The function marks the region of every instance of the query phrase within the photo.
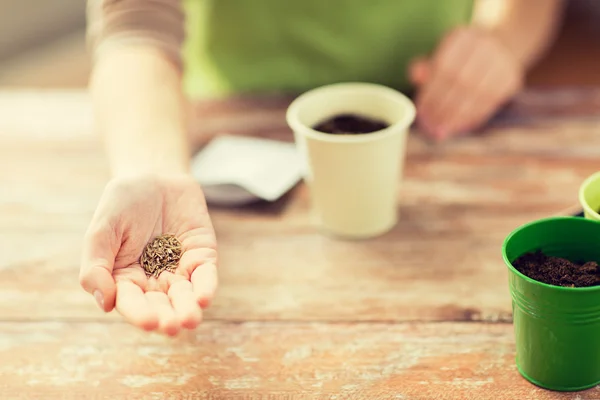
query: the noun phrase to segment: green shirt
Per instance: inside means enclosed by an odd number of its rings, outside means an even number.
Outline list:
[[[344,81],[358,81],[379,83],[403,90],[408,89],[407,66],[414,57],[429,55],[446,32],[457,26],[467,24],[471,17],[473,0],[223,0],[184,0],[187,22],[187,41],[184,47],[185,89],[192,97],[225,95],[234,93],[301,92],[320,85]]]

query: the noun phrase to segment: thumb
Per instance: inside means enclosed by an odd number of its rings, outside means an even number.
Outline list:
[[[81,286],[89,293],[93,295],[100,308],[105,312],[111,312],[115,305],[116,295],[116,285],[112,273],[115,258],[118,248],[115,250],[111,245],[117,241],[113,237],[115,232],[109,227],[96,226],[94,223],[90,227],[84,239],[83,254],[79,278]]]
[[[416,86],[421,86],[425,84],[429,80],[430,74],[430,63],[428,59],[421,57],[422,58],[417,58],[412,61],[409,66],[409,78],[412,83]]]

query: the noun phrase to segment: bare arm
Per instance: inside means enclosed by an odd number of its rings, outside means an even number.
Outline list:
[[[179,0],[164,0],[157,2],[149,2],[141,0],[88,0],[88,38],[94,57],[94,66],[90,86],[97,128],[104,138],[112,171],[115,176],[155,173],[187,173],[190,154],[186,120],[186,105],[181,86],[181,63],[179,53],[183,35],[183,16]]]
[[[80,274],[80,284],[93,297],[104,312],[117,311],[129,322],[145,331],[156,331],[172,336],[182,329],[193,329],[202,321],[202,309],[209,305],[218,285],[216,239],[201,188],[188,173],[189,153],[184,100],[181,86],[180,47],[183,40],[183,17],[178,0],[89,0],[89,42],[94,55],[94,69],[90,83],[97,128],[105,139],[114,178],[106,186],[84,238]],[[181,243],[182,254],[175,271],[164,271],[157,277],[148,277],[140,263],[140,256],[148,243],[158,235],[174,234]]]
[[[526,69],[534,65],[551,44],[558,29],[565,0],[478,0],[473,22],[488,29],[497,36]]]

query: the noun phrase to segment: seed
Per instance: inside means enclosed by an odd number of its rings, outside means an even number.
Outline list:
[[[145,272],[148,277],[154,276],[156,278],[164,271],[175,272],[182,253],[182,247],[180,242],[173,234],[165,234],[155,238],[147,244],[140,258],[140,263]]]

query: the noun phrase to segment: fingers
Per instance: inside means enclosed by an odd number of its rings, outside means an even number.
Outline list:
[[[465,29],[457,29],[443,40],[433,57],[430,79],[422,89],[417,98],[418,121],[429,135],[437,139],[442,139],[448,136],[448,127],[443,125],[448,115],[452,113],[454,104],[466,93],[456,94],[456,87],[460,81],[461,86],[472,78],[470,75],[473,63],[473,38]]]
[[[217,269],[216,265],[217,261],[217,251],[213,248],[193,248],[185,251],[181,258],[179,266],[178,273],[184,275],[186,279],[190,280],[193,286],[193,290],[199,305],[203,308],[208,307],[217,289],[218,284]]]
[[[474,29],[458,29],[443,41],[434,54],[429,78],[419,91],[416,102],[418,113],[418,122],[428,135],[436,139],[444,139],[474,128],[483,123],[506,101],[520,89],[523,72],[518,60],[497,42],[495,38],[488,34]]]
[[[485,68],[486,60],[485,52],[481,52],[478,57],[474,58],[471,66],[467,67],[472,73],[473,78],[469,90],[462,90],[469,94],[460,96],[461,87],[456,87],[452,92],[452,96],[456,99],[449,114],[444,116],[443,120],[448,132],[453,135],[464,133],[476,128],[492,117],[496,110],[500,107],[515,93],[519,90],[520,84],[517,76],[509,65],[497,63],[494,68]],[[502,84],[497,83],[501,80]]]
[[[154,310],[153,305],[149,301],[147,297],[139,286],[130,281],[125,280],[117,282],[116,309],[124,318],[134,325],[147,331],[156,330],[159,326],[159,317],[158,312]]]
[[[487,73],[476,85],[473,96],[465,97],[455,103],[451,115],[447,116],[446,122],[449,134],[454,134],[465,133],[469,130],[473,129],[491,117],[501,100],[501,94],[497,93],[494,87],[486,87],[486,82],[493,76]]]
[[[202,308],[208,307],[214,296],[217,289],[218,283],[217,268],[215,264],[207,263],[196,268],[191,275],[191,282],[193,287],[193,291],[197,302]]]
[[[425,110],[422,115],[422,122],[425,128],[432,134],[435,139],[444,140],[450,136],[455,135],[471,121],[475,115],[479,115],[478,110],[484,108],[494,108],[494,103],[490,97],[485,98],[481,96],[480,83],[489,72],[485,67],[484,51],[470,55],[465,61],[460,73],[439,71],[426,94],[431,94],[430,102],[424,105]]]
[[[195,296],[191,282],[186,280],[180,280],[173,283],[169,289],[168,295],[179,323],[184,327],[188,329],[193,329],[197,327],[202,320],[202,311]]]
[[[197,327],[202,320],[202,312],[190,281],[181,276],[166,272],[162,273],[158,280],[150,281],[145,285],[135,281],[135,276],[130,273],[126,275],[117,275],[117,311],[127,320],[135,326],[148,331],[157,330],[161,333],[174,337],[182,328],[193,329]]]
[[[146,293],[146,298],[150,307],[157,313],[159,322],[158,327],[159,331],[170,336],[176,335],[180,330],[181,326],[177,318],[169,297],[164,292],[152,291]]]
[[[453,104],[453,94],[450,88],[453,82],[447,77],[442,74],[437,74],[424,88],[421,96],[417,99],[418,119],[419,124],[424,128],[426,133],[433,138],[438,139],[442,139],[448,136],[447,127],[444,126],[444,116],[451,112]]]
[[[409,78],[413,85],[417,86],[421,86],[425,84],[429,80],[430,74],[430,63],[427,59],[423,58],[417,58],[410,63],[409,70]]]
[[[113,243],[115,243],[114,232],[110,227],[99,223],[93,222],[84,239],[82,259],[79,278],[81,286],[89,293],[93,295],[100,308],[105,312],[111,311],[115,307],[116,286],[112,274],[113,267],[116,253],[118,249],[115,250]]]

